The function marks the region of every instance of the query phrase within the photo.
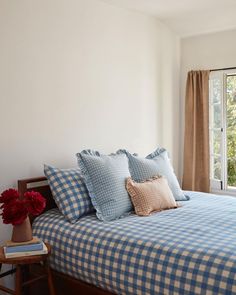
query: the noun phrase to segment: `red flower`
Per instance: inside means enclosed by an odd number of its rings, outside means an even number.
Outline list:
[[[30,191],[31,192],[26,192],[24,195],[25,200],[27,209],[29,210],[27,211],[33,215],[39,215],[44,209],[46,205],[46,201],[44,197],[38,192]]]
[[[6,204],[5,205],[3,208],[3,212],[1,213],[3,220],[4,223],[7,224],[18,225],[22,223],[26,218],[28,215],[28,211],[25,205],[25,201],[23,200],[16,199],[14,202],[10,202]]]
[[[3,208],[4,206],[4,205],[16,200],[19,198],[19,194],[17,190],[13,189],[10,189],[6,190],[1,194],[0,199],[0,203],[2,203],[4,204],[0,207]]]
[[[29,213],[33,215],[38,215],[42,212],[46,205],[46,201],[40,193],[32,191],[24,194],[23,198],[20,198],[19,194],[15,189],[10,189],[3,192],[0,197],[0,205],[1,203],[0,210],[2,211],[0,215],[2,218],[4,223],[16,225],[21,224],[25,220]]]

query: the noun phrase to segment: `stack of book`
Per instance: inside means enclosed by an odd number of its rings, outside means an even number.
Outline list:
[[[6,258],[15,258],[19,257],[26,256],[38,255],[47,254],[48,252],[46,245],[39,239],[36,237],[34,237],[31,241],[25,242],[17,243],[10,241],[8,241],[5,243],[4,252]]]

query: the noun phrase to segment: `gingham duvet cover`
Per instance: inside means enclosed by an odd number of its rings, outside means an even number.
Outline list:
[[[187,192],[191,199],[187,202],[179,202],[181,208],[159,212],[147,217],[139,217],[133,214],[118,220],[107,222],[99,221],[94,213],[79,219],[75,224],[71,224],[59,213],[58,209],[53,209],[38,217],[33,224],[33,233],[52,245],[52,254],[50,260],[51,268],[92,284],[116,294],[134,295],[139,294],[156,294],[160,295],[177,294],[208,294],[236,294],[236,198],[195,192]]]

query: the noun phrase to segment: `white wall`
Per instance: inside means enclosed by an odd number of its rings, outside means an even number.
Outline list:
[[[229,67],[236,67],[236,30],[232,30],[211,34],[201,35],[193,37],[186,38],[181,40],[181,104],[180,106],[181,110],[180,114],[181,122],[181,129],[182,131],[180,143],[180,153],[179,157],[180,161],[179,170],[179,175],[182,175],[183,159],[183,149],[184,127],[184,114],[185,92],[186,80],[187,76],[187,72],[191,70],[200,70],[215,69]]]
[[[168,147],[176,166],[178,151],[174,127],[178,120],[175,102],[178,106],[179,39],[167,28],[154,18],[135,12],[111,6],[97,0],[20,0],[0,0],[0,7],[0,173],[0,190],[16,185],[17,179],[43,175],[43,162],[61,167],[70,167],[76,165],[75,153],[85,148],[99,149],[104,152],[111,152],[121,148],[127,148],[142,154],[151,153],[158,144]],[[10,236],[10,229],[0,224],[0,242]]]

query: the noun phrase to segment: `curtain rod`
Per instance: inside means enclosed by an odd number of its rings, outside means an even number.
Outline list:
[[[210,70],[211,72],[214,71],[229,70],[231,70],[235,69],[236,71],[236,67],[230,67],[226,68],[212,69]]]

